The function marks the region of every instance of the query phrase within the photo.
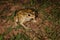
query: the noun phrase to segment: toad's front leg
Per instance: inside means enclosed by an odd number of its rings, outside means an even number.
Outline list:
[[[27,30],[31,29],[32,28],[26,27],[23,23],[19,23]]]

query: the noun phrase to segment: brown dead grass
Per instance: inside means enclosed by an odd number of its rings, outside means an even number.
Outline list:
[[[50,39],[47,34],[45,30],[45,28],[46,26],[54,30],[53,28],[54,24],[53,25],[53,21],[48,20],[44,17],[48,15],[45,15],[44,16],[43,12],[40,12],[39,10],[38,18],[37,16],[36,21],[38,22],[34,23],[32,21],[24,23],[27,27],[31,28],[32,29],[27,31],[23,29],[18,29],[16,30],[14,29],[8,33],[9,34],[4,35],[5,40],[9,40],[12,36],[13,38],[15,34],[16,35],[19,33],[24,33],[28,35],[29,37],[30,35],[30,39],[33,40],[40,40],[38,39],[45,40],[49,40]],[[15,10],[20,10],[18,9],[24,8],[21,3],[20,6],[17,2],[17,5],[15,5],[11,3],[7,3],[9,2],[5,3],[4,5],[0,5],[0,13],[4,8],[8,7],[8,8],[7,12],[6,9],[2,14],[1,12],[0,18],[0,34],[5,34],[3,33],[7,32],[7,30],[9,27],[16,28],[14,22],[10,19],[8,17],[8,22],[6,17],[4,20],[2,17],[1,19],[1,16],[5,16],[3,17],[7,16],[7,17],[11,16],[12,14]],[[47,11],[47,14],[52,17],[51,14],[51,10],[57,5],[52,5],[44,9],[45,11],[46,13]],[[56,30],[60,28],[58,27],[56,26],[58,26],[60,25],[55,26],[58,28],[55,29],[55,30],[60,31],[60,30]],[[24,3],[28,2],[29,1],[25,0]],[[36,6],[37,7],[40,5]],[[60,7],[59,6],[59,8],[60,8]],[[9,10],[9,8],[10,8],[10,9]]]

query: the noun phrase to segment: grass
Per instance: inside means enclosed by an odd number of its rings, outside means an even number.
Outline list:
[[[3,40],[3,35],[0,35],[0,40]]]
[[[47,39],[49,40],[50,39],[50,40],[60,40],[60,38],[59,38],[60,36],[59,36],[60,35],[60,32],[59,32],[60,30],[59,29],[60,27],[58,27],[60,23],[60,9],[58,7],[60,7],[59,4],[60,4],[60,2],[54,2],[53,4],[51,1],[47,0],[42,1],[41,4],[39,3],[36,0],[31,0],[29,4],[24,4],[23,6],[25,6],[25,7],[35,7],[35,5],[39,4],[38,10],[40,12],[40,14],[43,14],[43,17],[42,20],[44,20],[43,23],[44,24],[44,22],[46,20],[50,21],[50,22],[52,22],[53,24],[52,24],[52,28],[50,26],[47,26],[46,25],[44,26],[46,28],[44,29],[47,35]],[[29,35],[26,35],[25,33],[19,33],[17,35],[15,35],[8,40],[31,40],[30,38]],[[3,36],[3,34],[0,34],[0,40],[4,40],[4,35],[7,34],[13,30],[13,28],[9,27]],[[52,5],[56,5],[51,10],[50,14],[49,14],[44,10]],[[15,15],[15,12],[13,12],[11,16],[7,17],[8,20],[10,19],[10,20],[15,21],[13,19]],[[20,25],[17,26],[15,29],[18,30],[18,29],[22,29],[22,26]],[[5,11],[5,9],[1,11],[0,14],[3,13]],[[42,39],[42,37],[40,36],[41,37],[41,39],[39,39],[39,40],[45,40],[45,39]],[[41,23],[40,25],[42,25]],[[56,27],[58,27],[58,29]],[[42,35],[42,33],[40,35]],[[58,25],[58,26],[55,25]],[[59,31],[56,30],[59,30]],[[43,26],[42,26],[43,27]],[[38,33],[39,34],[39,33]],[[36,34],[37,35],[37,34]],[[33,40],[33,39],[32,39]],[[37,40],[38,40],[38,39]]]
[[[15,40],[30,40],[29,37],[28,37],[22,33],[23,34],[20,34],[16,35],[16,36]]]

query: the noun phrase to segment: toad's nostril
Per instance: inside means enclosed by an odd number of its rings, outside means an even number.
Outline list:
[[[30,19],[33,20],[33,18]]]

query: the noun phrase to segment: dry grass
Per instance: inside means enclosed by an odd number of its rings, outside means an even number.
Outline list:
[[[45,0],[47,1],[39,0],[28,0],[30,1],[26,0],[25,1],[23,0],[18,1],[20,0],[17,1],[17,0],[16,1],[12,0],[14,1],[10,0],[6,0],[6,1],[1,0],[0,3],[0,40],[60,40],[60,18],[59,20],[60,16],[60,13],[59,15],[60,11],[60,7],[59,4],[60,6],[60,1],[58,0],[53,1],[55,0]],[[38,11],[38,17],[36,17],[36,19],[37,23],[34,23],[30,21],[30,22],[23,23],[30,28],[32,29],[28,30],[25,30],[21,25],[17,25],[17,27],[14,23],[14,19],[13,19],[16,12],[16,10],[18,10],[22,8],[33,8]]]

